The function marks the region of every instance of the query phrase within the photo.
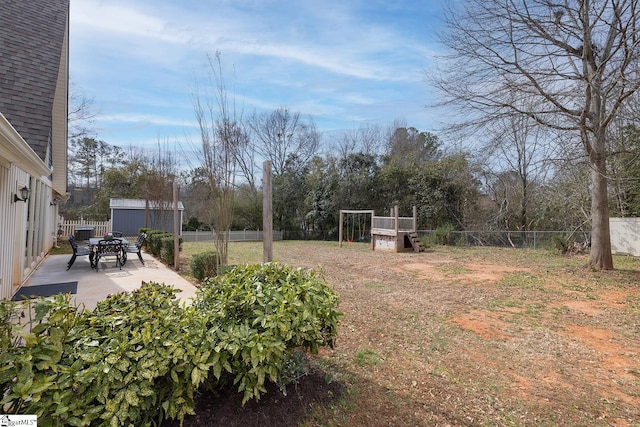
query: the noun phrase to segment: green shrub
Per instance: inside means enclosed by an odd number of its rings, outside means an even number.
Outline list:
[[[164,237],[160,239],[160,257],[163,262],[168,265],[174,265],[174,238],[173,234],[169,234]],[[182,238],[179,238],[179,250],[181,250]]]
[[[58,295],[50,299],[17,302],[0,300],[0,413],[19,413],[52,416],[56,412],[66,413],[65,402],[71,400],[74,394],[72,387],[74,382],[69,371],[63,364],[72,332],[78,323],[82,322],[83,315],[77,308],[70,304],[70,295]],[[63,421],[51,425],[65,425]],[[45,419],[43,425],[49,425]]]
[[[163,284],[145,283],[135,292],[112,294],[92,311],[83,311],[70,303],[70,295],[24,302],[0,301],[0,408],[6,413],[36,414],[42,426],[144,426],[157,425],[167,418],[182,420],[194,411],[194,393],[203,384],[216,387],[233,383],[244,393],[243,403],[265,392],[264,381],[269,379],[283,388],[306,370],[301,351],[317,352],[319,346],[334,344],[338,326],[337,295],[316,272],[292,269],[275,263],[255,266],[239,266],[222,276],[205,281],[192,306],[186,307],[175,298],[176,289]]]
[[[217,274],[217,255],[215,251],[207,251],[202,253],[196,254],[192,257],[190,264],[191,275],[201,282],[210,277],[215,277]]]
[[[433,237],[433,243],[436,245],[448,245],[455,244],[451,236],[451,232],[454,228],[450,224],[446,224],[439,227],[435,230]]]
[[[320,346],[333,345],[337,332],[338,319],[341,314],[337,311],[338,295],[327,284],[318,272],[296,269],[275,263],[238,266],[226,274],[206,280],[193,305],[208,317],[209,333],[217,343],[216,349],[229,355],[227,371],[232,374],[233,383],[238,385],[238,390],[244,393],[243,403],[252,398],[258,398],[265,392],[264,383],[267,378],[277,385],[285,363],[297,349],[303,349],[316,353]],[[223,379],[220,372],[213,372],[217,380]]]
[[[155,257],[160,257],[162,246],[162,239],[166,237],[171,234],[162,230],[152,229],[147,232],[146,246],[149,252],[151,252]]]
[[[192,309],[182,307],[175,297],[177,290],[163,284],[145,283],[135,292],[114,294],[99,303],[75,341],[69,355],[75,366],[76,391],[81,395],[86,407],[97,410],[98,422],[105,425],[148,425],[154,421],[160,421],[165,417],[182,419],[185,415],[194,413],[194,392],[207,375],[209,369],[207,347],[203,343],[203,334],[197,313]]]
[[[20,309],[3,302],[1,312],[3,316],[0,361],[0,385],[3,398],[0,404],[9,413],[26,413],[39,415],[39,424],[47,426],[117,426],[132,425],[149,426],[167,418],[182,419],[194,410],[193,396],[196,389],[206,379],[211,366],[208,361],[212,350],[205,338],[204,320],[194,309],[181,307],[175,297],[176,289],[148,282],[137,291],[112,295],[100,303],[93,312],[80,312],[69,303],[69,296],[35,302],[35,316],[23,325],[6,322]]]

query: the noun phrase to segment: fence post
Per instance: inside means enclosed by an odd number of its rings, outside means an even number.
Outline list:
[[[413,230],[412,230],[414,233],[417,232],[417,208],[414,204],[413,209],[413,222],[412,226]]]
[[[395,232],[396,236],[398,236],[399,228],[399,206],[397,205],[395,206],[394,207],[394,214],[395,228]]]

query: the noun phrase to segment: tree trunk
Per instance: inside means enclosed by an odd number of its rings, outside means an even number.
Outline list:
[[[608,199],[608,195],[606,173],[606,162],[602,155],[595,158],[592,157],[591,164],[592,199],[591,206],[592,223],[591,236],[591,247],[589,265],[596,268],[609,270],[613,268],[613,262],[611,250]]]

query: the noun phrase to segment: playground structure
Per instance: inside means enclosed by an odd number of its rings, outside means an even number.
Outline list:
[[[371,250],[382,250],[398,252],[407,251],[421,252],[425,250],[417,234],[417,207],[413,207],[413,217],[399,217],[399,207],[395,206],[388,217],[376,216],[374,210],[340,210],[339,227],[339,245],[341,248],[344,238],[344,232],[343,227],[345,215],[370,215]],[[354,224],[352,220],[351,225],[351,234],[347,229],[347,241],[354,241]],[[362,229],[359,229],[359,236],[362,237]]]

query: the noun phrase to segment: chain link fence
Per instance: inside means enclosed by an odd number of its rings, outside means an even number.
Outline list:
[[[539,249],[550,249],[557,248],[560,242],[565,243],[569,240],[582,244],[588,245],[589,236],[577,235],[570,236],[569,232],[561,231],[447,231],[443,232],[438,230],[418,230],[418,234],[423,241],[432,244],[456,245],[461,246],[485,246],[508,247]]]

